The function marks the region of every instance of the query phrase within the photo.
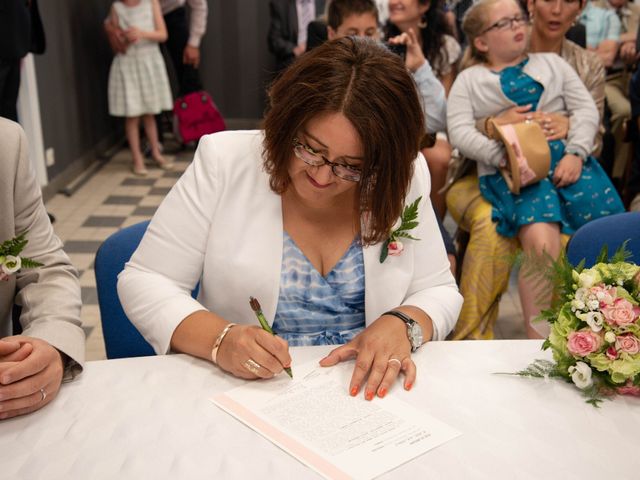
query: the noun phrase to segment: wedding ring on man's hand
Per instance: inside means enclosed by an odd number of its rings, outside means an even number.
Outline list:
[[[41,387],[40,391],[42,398],[41,397],[41,402],[44,402],[47,396],[46,392],[43,387],[42,389]]]
[[[395,358],[390,358],[388,361],[388,363],[397,362],[400,369],[402,367],[402,363],[399,359]]]
[[[259,370],[261,366],[261,365],[256,362],[252,359],[251,358],[246,361],[245,361],[243,365],[247,370],[256,375],[258,375]]]

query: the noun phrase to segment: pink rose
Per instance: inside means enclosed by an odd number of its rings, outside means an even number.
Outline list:
[[[640,313],[640,308],[632,305],[630,302],[622,298],[616,298],[612,304],[602,307],[602,312],[607,322],[611,325],[616,325],[621,326],[633,323]]]
[[[618,387],[617,386],[616,392],[623,395],[627,395],[640,396],[640,387],[638,386],[633,385],[633,384],[632,380],[628,380],[626,384],[624,386]]]
[[[616,360],[618,357],[618,352],[614,346],[612,345],[613,346],[609,346],[606,351],[606,356],[611,360]]]
[[[399,241],[393,241],[388,244],[388,254],[391,256],[399,256],[402,252],[404,248],[403,244]]]
[[[583,330],[569,333],[567,347],[571,354],[583,357],[598,350],[602,344],[602,338],[590,330]]]
[[[589,290],[589,293],[595,295],[599,302],[601,308],[614,302],[617,293],[615,287],[608,287],[601,283],[600,285],[593,287]]]
[[[638,339],[632,333],[616,337],[615,348],[624,352],[634,355],[640,352],[640,343]]]

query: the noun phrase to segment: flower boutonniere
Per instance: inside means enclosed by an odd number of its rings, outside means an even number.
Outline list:
[[[27,231],[11,239],[4,241],[0,246],[0,279],[4,280],[8,280],[8,277],[23,268],[33,268],[42,266],[42,264],[29,258],[20,256],[20,254],[29,241],[26,238]]]
[[[418,213],[418,205],[422,198],[420,195],[414,202],[407,206],[405,206],[400,219],[400,225],[396,228],[391,230],[389,238],[383,244],[380,256],[380,263],[383,263],[389,255],[394,256],[399,256],[405,248],[399,238],[404,238],[414,240],[421,240],[409,234],[409,231],[418,226],[419,222],[417,221]]]

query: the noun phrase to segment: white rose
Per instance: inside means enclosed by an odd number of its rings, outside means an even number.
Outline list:
[[[600,282],[601,278],[600,274],[595,270],[591,269],[587,269],[580,273],[578,282],[581,287],[588,288],[592,287],[595,284]]]
[[[590,312],[586,313],[577,313],[576,316],[581,320],[587,323],[593,332],[599,332],[603,327],[604,315],[600,312]]]
[[[584,309],[586,305],[585,304],[582,300],[574,299],[573,301],[572,299],[571,306],[576,310],[582,310]]]
[[[591,300],[587,302],[588,309],[594,311],[599,309],[599,301],[597,300]]]
[[[593,385],[592,374],[591,369],[586,363],[578,361],[575,366],[570,366],[568,371],[572,378],[572,380],[577,387],[581,389],[585,389]]]
[[[20,270],[21,266],[21,258],[16,256],[11,255],[7,255],[4,260],[2,266],[2,270],[6,275],[10,275]]]
[[[616,336],[614,332],[610,331],[609,331],[605,333],[604,338],[607,343],[614,343],[616,340]]]
[[[575,299],[579,301],[584,301],[588,291],[586,290],[588,289],[584,288],[580,287],[582,288],[578,288],[575,293]]]

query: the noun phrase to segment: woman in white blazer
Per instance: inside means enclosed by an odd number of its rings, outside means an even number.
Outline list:
[[[356,357],[356,364],[348,390],[354,395],[363,390],[366,399],[385,395],[402,370],[406,390],[414,384],[417,372],[410,353],[426,341],[444,339],[454,326],[461,304],[429,198],[429,175],[423,159],[416,161],[420,137],[424,129],[423,118],[414,84],[400,60],[372,41],[347,38],[325,43],[297,61],[272,85],[264,131],[225,132],[202,138],[191,165],[160,206],[136,252],[119,277],[118,292],[127,315],[160,355],[172,350],[212,360],[219,367],[241,378],[269,378],[290,366],[289,345],[342,344],[320,362],[325,367]],[[260,300],[265,317],[278,336],[260,330],[248,300],[251,296]],[[400,214],[414,203],[416,218],[407,218],[401,227]],[[200,282],[199,298],[192,299],[189,292]]]

